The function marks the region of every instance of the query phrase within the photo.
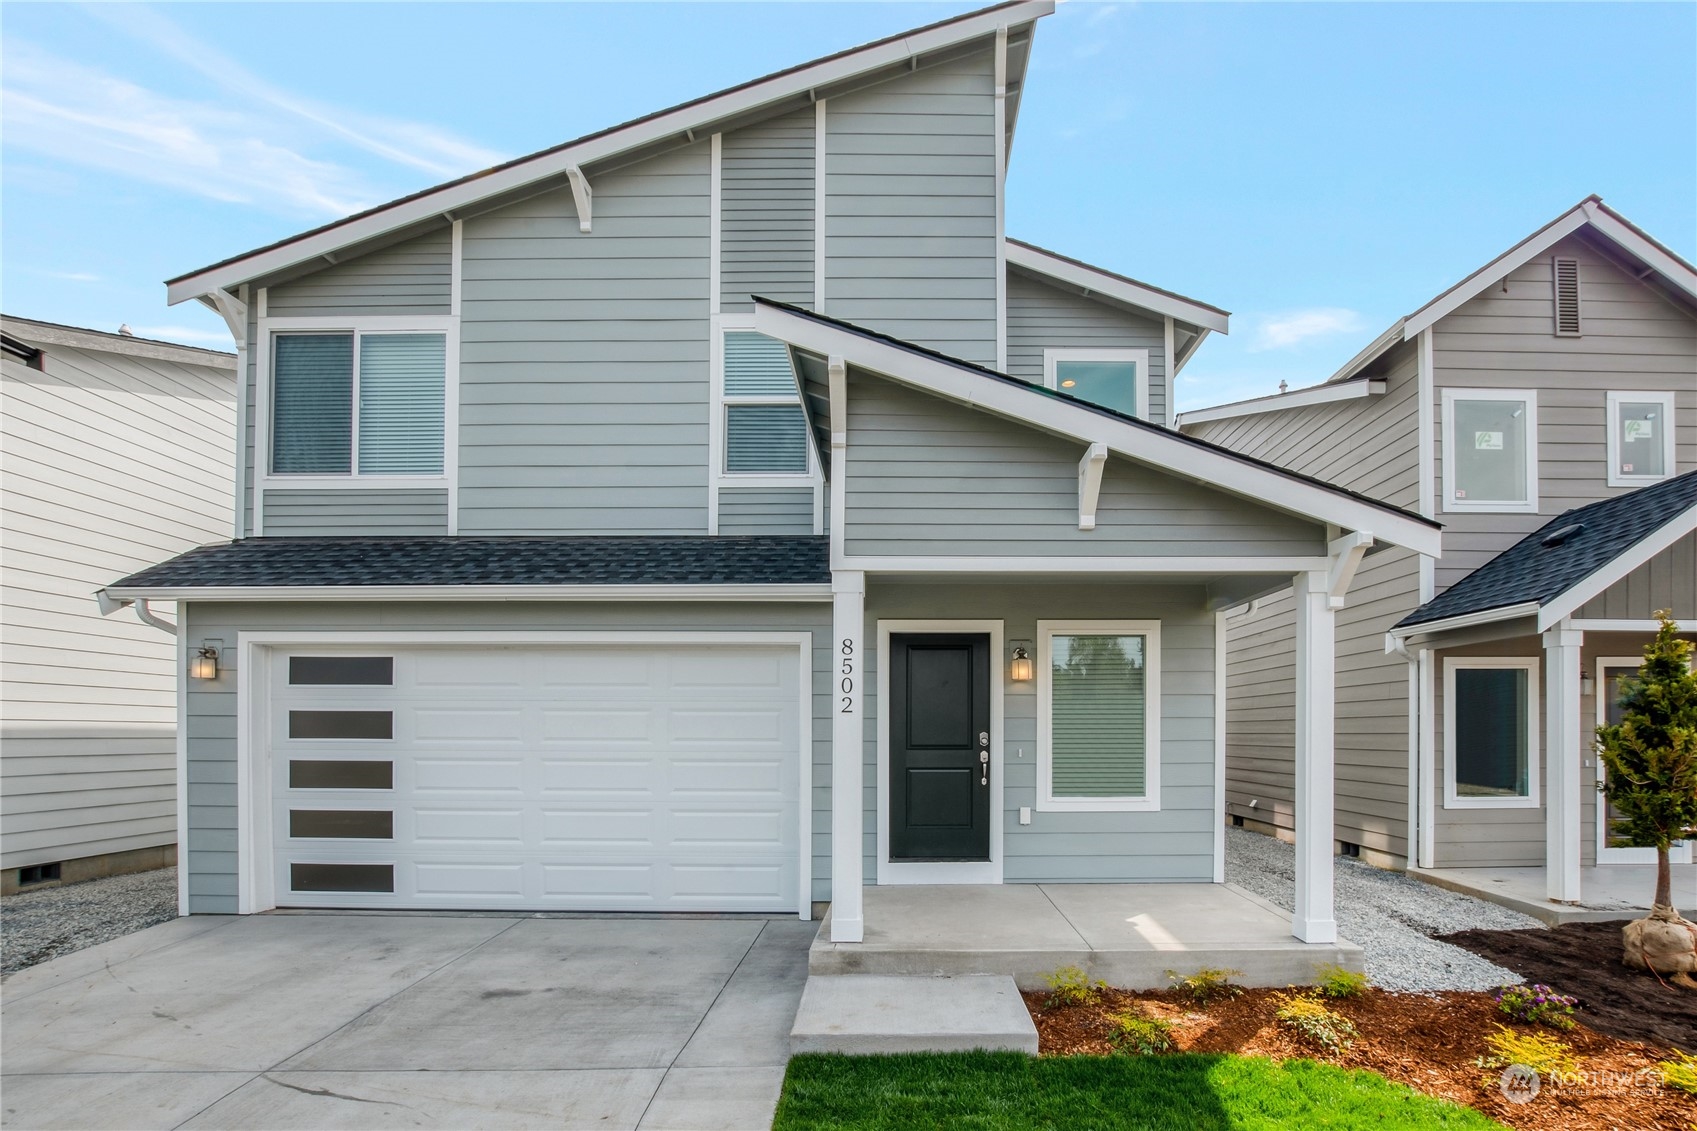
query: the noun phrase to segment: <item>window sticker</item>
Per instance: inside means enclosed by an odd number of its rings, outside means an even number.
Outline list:
[[[1475,431],[1474,436],[1474,450],[1482,450],[1499,451],[1504,449],[1504,433],[1500,431]]]
[[[1623,420],[1624,432],[1624,438],[1628,443],[1637,441],[1654,439],[1654,421],[1650,419],[1630,419]]]

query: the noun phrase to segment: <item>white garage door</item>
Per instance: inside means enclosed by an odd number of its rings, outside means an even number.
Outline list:
[[[799,901],[800,654],[794,646],[733,644],[563,645],[559,646],[277,651],[273,656],[269,718],[276,896],[278,906],[703,911],[794,911]]]

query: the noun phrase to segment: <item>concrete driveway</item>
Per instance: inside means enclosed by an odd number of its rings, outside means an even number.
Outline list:
[[[0,989],[0,1124],[18,1128],[613,1128],[768,1128],[788,1055],[788,1034],[806,977],[807,947],[818,925],[790,919],[582,919],[338,913],[184,918],[20,972]]]

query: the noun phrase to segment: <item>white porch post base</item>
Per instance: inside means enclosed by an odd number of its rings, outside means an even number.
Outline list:
[[[1296,618],[1295,690],[1295,905],[1292,934],[1307,943],[1333,943],[1337,938],[1333,896],[1334,796],[1335,617],[1326,572],[1308,572],[1294,575],[1294,591]]]
[[[863,942],[863,803],[864,751],[862,702],[866,689],[864,650],[864,572],[839,570],[833,574],[833,636],[831,649],[832,773],[832,807],[831,942]]]
[[[1580,789],[1581,785],[1581,747],[1580,691],[1582,631],[1559,625],[1543,633],[1546,716],[1546,870],[1547,898],[1555,902],[1576,903],[1581,899]],[[1535,747],[1529,756],[1538,756]]]

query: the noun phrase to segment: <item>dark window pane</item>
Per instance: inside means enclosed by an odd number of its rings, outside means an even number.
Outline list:
[[[330,838],[393,839],[393,813],[387,810],[290,810],[290,836],[297,838]]]
[[[393,789],[393,763],[388,761],[340,760],[290,760],[289,787],[295,789],[363,789],[384,790]]]
[[[391,711],[370,711],[362,710],[338,711],[290,710],[289,715],[289,737],[293,739],[391,739],[393,735],[393,717]]]
[[[1057,387],[1062,393],[1129,415],[1139,415],[1140,407],[1137,403],[1137,362],[1118,362],[1058,361],[1056,365]]]
[[[353,336],[345,334],[286,334],[275,337],[272,376],[272,471],[282,474],[348,474],[352,468]]]
[[[1528,718],[1529,673],[1525,668],[1475,669],[1455,671],[1455,776],[1457,796],[1468,798],[1524,797],[1529,795]]]
[[[355,892],[392,893],[394,889],[393,864],[355,864],[291,863],[290,889],[297,892]]]
[[[349,656],[291,656],[289,660],[289,684],[294,685],[361,685],[388,686],[393,684],[393,658],[385,656],[375,657]]]

